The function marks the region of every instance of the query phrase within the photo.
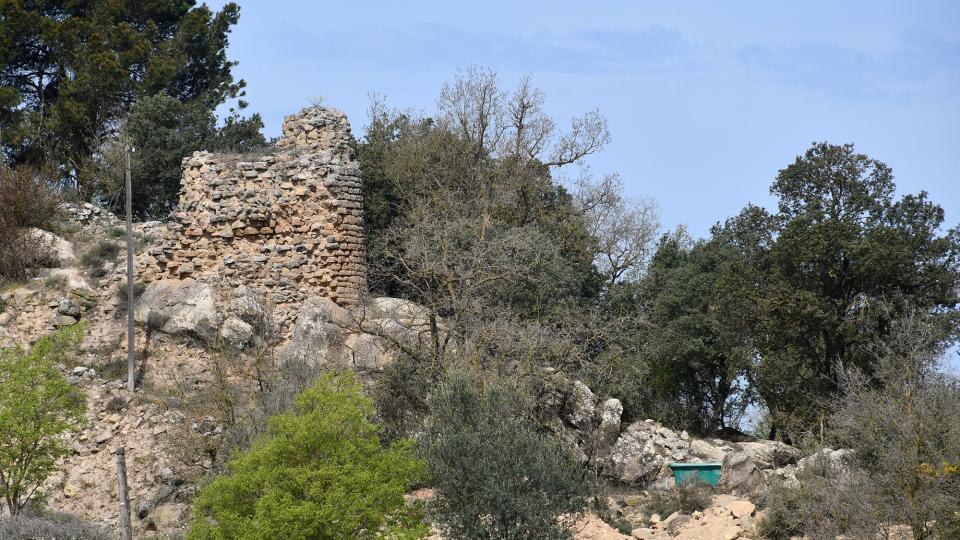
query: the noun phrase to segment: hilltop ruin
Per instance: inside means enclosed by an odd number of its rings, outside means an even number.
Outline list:
[[[310,107],[284,119],[282,138],[266,153],[255,155],[217,154],[199,151],[184,160],[178,211],[174,213],[160,246],[151,250],[139,273],[142,281],[193,278],[213,284],[224,292],[245,285],[267,291],[280,314],[291,313],[309,296],[324,296],[345,307],[355,305],[365,287],[365,251],[363,229],[361,173],[351,143],[350,125],[345,115],[331,108]]]

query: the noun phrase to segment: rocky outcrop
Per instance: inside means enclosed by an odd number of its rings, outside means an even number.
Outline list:
[[[303,305],[292,328],[291,338],[281,353],[281,359],[287,362],[298,362],[317,367],[353,368],[367,381],[406,350],[422,349],[431,346],[434,324],[438,332],[444,332],[442,321],[431,322],[429,315],[423,307],[406,300],[385,297],[375,298],[364,304],[348,310],[323,297],[310,297]]]
[[[730,492],[745,493],[774,474],[790,474],[790,468],[801,456],[798,450],[779,442],[762,440],[739,442],[691,437],[686,431],[676,432],[650,419],[621,426],[622,406],[617,398],[601,399],[583,382],[570,379],[556,369],[546,368],[537,391],[538,417],[541,423],[569,445],[580,462],[589,463],[605,476],[619,482],[641,486],[657,484],[672,485],[671,462],[722,462],[721,487]]]
[[[106,209],[89,203],[74,204],[70,203],[61,205],[61,210],[72,220],[81,225],[99,227],[103,228],[121,226],[123,221]]]
[[[342,306],[356,306],[365,283],[361,180],[359,166],[352,149],[349,123],[343,114],[330,108],[311,107],[284,119],[283,136],[272,153],[253,156],[225,155],[197,152],[185,160],[178,208],[160,245],[150,250],[148,259],[138,268],[142,281],[191,278],[207,282],[221,292],[245,285],[270,292],[270,301],[277,306],[277,322],[284,330],[294,321],[304,301],[311,296],[323,296]]]

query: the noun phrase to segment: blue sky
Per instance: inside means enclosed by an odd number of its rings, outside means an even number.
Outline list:
[[[666,228],[685,223],[695,235],[703,235],[713,223],[736,213],[747,202],[770,206],[768,189],[776,173],[815,140],[856,143],[858,149],[892,166],[901,192],[925,190],[946,209],[949,226],[960,220],[960,2],[813,1],[800,3],[758,2],[486,2],[475,4],[448,2],[335,2],[240,0],[242,18],[231,37],[230,57],[240,62],[235,73],[247,81],[251,109],[263,113],[269,135],[277,135],[282,117],[308,104],[311,97],[323,95],[324,103],[347,112],[357,134],[362,134],[370,93],[384,93],[390,105],[433,111],[442,83],[455,75],[457,68],[476,64],[494,69],[509,88],[526,74],[546,93],[548,110],[562,123],[572,116],[596,108],[609,120],[613,143],[589,161],[594,173],[620,172],[631,195],[654,198],[661,207]]]
[[[775,174],[813,141],[854,142],[861,151],[892,166],[901,193],[925,190],[946,210],[948,227],[960,222],[960,2],[949,1],[656,2],[347,2],[239,0],[242,18],[231,36],[230,57],[240,62],[235,74],[248,82],[247,101],[265,118],[267,135],[278,136],[282,117],[308,105],[315,95],[347,113],[358,136],[363,132],[370,93],[385,94],[389,105],[433,111],[442,83],[453,78],[458,68],[476,64],[494,69],[508,88],[526,74],[547,94],[547,109],[561,124],[571,117],[596,108],[608,119],[613,142],[589,163],[596,175],[619,171],[631,196],[655,198],[661,208],[665,228],[686,224],[694,235],[704,235],[712,224],[734,214],[748,202],[772,206],[768,190]],[[218,9],[224,2],[208,2]]]

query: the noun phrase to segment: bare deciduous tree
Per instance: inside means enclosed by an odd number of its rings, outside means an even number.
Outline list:
[[[576,198],[580,209],[584,212],[591,235],[598,240],[595,262],[609,286],[623,279],[637,279],[653,252],[653,242],[660,227],[659,207],[651,199],[631,199],[624,196],[622,178],[616,174],[607,175],[597,182],[585,173],[576,183]]]

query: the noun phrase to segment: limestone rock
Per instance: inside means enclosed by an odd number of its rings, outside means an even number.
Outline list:
[[[212,287],[207,283],[188,279],[181,280],[163,280],[149,283],[140,298],[135,314],[136,322],[170,335],[188,336],[203,339],[212,339],[217,335],[220,319],[220,315]]]
[[[371,300],[368,312],[371,318],[394,320],[401,323],[407,323],[421,325],[429,323],[429,313],[426,308],[414,302],[408,300],[389,297],[378,297]]]
[[[585,427],[587,423],[592,420],[595,411],[597,399],[591,389],[578,380],[573,382],[573,392],[568,406],[569,408],[566,418],[574,427]]]
[[[73,325],[77,323],[79,319],[66,315],[59,314],[52,317],[51,323],[55,328],[59,328]]]
[[[152,529],[158,531],[169,531],[185,527],[188,523],[186,522],[187,506],[183,504],[170,503],[158,506],[151,511],[148,517],[149,521],[153,525]]]
[[[736,500],[726,505],[726,506],[734,517],[739,518],[743,518],[751,516],[756,508],[754,504],[746,500]]]
[[[719,447],[711,445],[705,441],[699,439],[695,439],[690,442],[690,453],[700,458],[702,458],[708,461],[722,461],[726,455],[725,451]]]
[[[269,316],[267,308],[262,302],[263,294],[259,294],[252,288],[246,285],[242,285],[234,291],[229,308],[233,316],[252,326],[258,326],[263,324]]]
[[[219,336],[225,345],[235,350],[241,350],[247,345],[253,336],[253,327],[248,323],[240,319],[234,317],[230,317],[225,320],[221,326],[219,332]]]
[[[70,298],[65,297],[58,299],[57,313],[75,318],[79,318],[82,310],[80,305],[74,302]]]
[[[348,336],[344,344],[345,353],[349,361],[349,365],[357,370],[371,372],[382,371],[386,357],[385,352],[388,346],[383,339],[376,336],[364,333],[356,333]]]
[[[36,228],[31,228],[29,233],[42,247],[48,251],[50,260],[52,267],[65,266],[71,263],[76,257],[72,243],[53,233]]]
[[[330,351],[345,339],[345,333],[340,323],[349,319],[349,315],[331,300],[323,297],[310,297],[302,306],[294,324],[290,341],[280,356],[286,362],[298,362],[310,366],[328,365],[333,359]]]
[[[618,480],[627,483],[644,483],[655,479],[666,465],[667,461],[658,449],[654,439],[654,433],[646,422],[635,422],[626,428],[615,443],[608,457],[606,471]]]
[[[609,398],[602,403],[600,410],[600,425],[598,426],[596,436],[598,448],[598,459],[605,459],[609,453],[609,450],[620,434],[621,426],[621,416],[623,411],[623,407],[619,399],[613,398]]]
[[[768,465],[744,451],[738,451],[727,454],[722,462],[719,488],[732,493],[747,493],[764,483],[765,478],[761,468]]]

